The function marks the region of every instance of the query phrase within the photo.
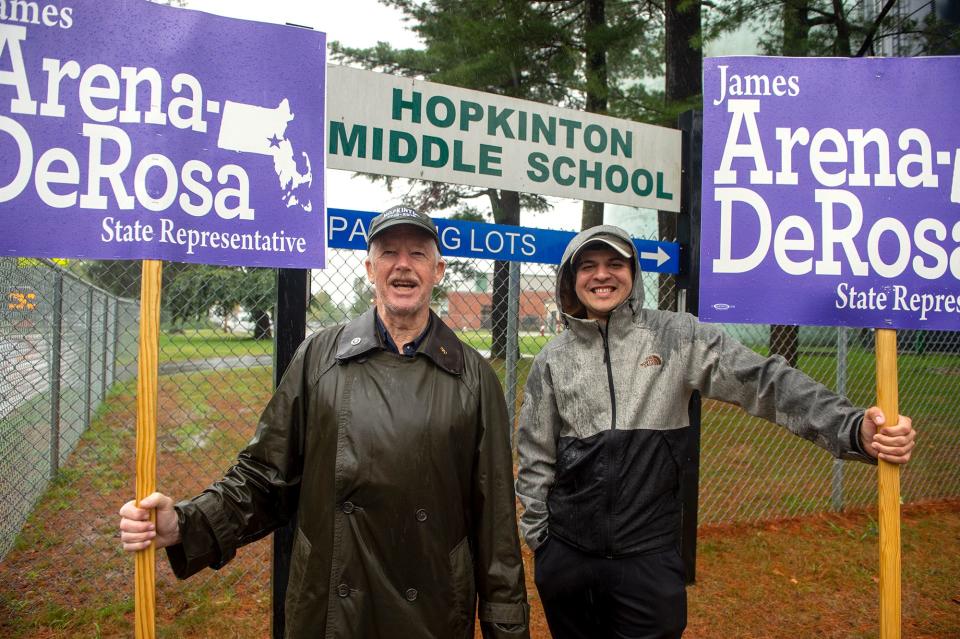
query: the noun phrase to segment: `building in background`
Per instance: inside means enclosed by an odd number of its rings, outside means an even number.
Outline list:
[[[936,18],[943,21],[942,29],[955,29],[960,22],[960,0],[898,0],[887,12],[884,22],[874,39],[873,50],[868,54],[880,57],[910,57],[923,53],[927,33],[925,28],[929,22]],[[875,20],[886,4],[885,0],[870,0],[861,5],[863,22],[868,24]],[[960,50],[953,50],[948,53],[959,54]]]
[[[453,280],[436,310],[448,325],[457,330],[478,330],[491,328],[492,298],[492,287],[493,277],[491,272],[476,272],[469,276]],[[551,322],[549,309],[553,306],[555,281],[552,274],[525,273],[521,271],[519,307],[519,331],[552,333],[551,327],[555,326],[555,321]]]

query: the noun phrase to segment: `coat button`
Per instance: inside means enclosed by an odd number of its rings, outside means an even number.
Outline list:
[[[341,583],[337,588],[337,593],[339,597],[344,598],[348,597],[350,593],[349,587],[345,584]]]
[[[345,501],[341,506],[342,511],[346,514],[351,514],[355,509],[355,505],[350,501]]]
[[[416,511],[416,518],[418,522],[423,522],[427,520],[428,516],[425,510],[421,508]]]
[[[418,596],[418,591],[413,588],[408,588],[405,592],[405,597],[408,601],[412,602],[416,600]]]

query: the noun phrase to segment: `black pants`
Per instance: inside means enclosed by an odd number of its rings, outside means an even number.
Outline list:
[[[535,581],[553,639],[678,639],[686,626],[687,604],[682,561],[677,550],[671,549],[650,554],[610,559],[584,553],[557,538],[548,538],[535,554]]]

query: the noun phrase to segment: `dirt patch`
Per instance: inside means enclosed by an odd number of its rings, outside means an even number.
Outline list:
[[[947,367],[943,367],[935,368],[934,371],[939,375],[953,376],[960,375],[960,367],[954,366],[949,366]]]

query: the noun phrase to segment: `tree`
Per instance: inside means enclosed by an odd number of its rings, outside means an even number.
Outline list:
[[[272,339],[271,314],[275,297],[276,274],[274,269],[241,267],[231,268],[206,265],[170,263],[164,267],[162,304],[174,323],[190,321],[205,321],[211,311],[225,318],[239,308],[244,310],[254,324],[254,339]]]
[[[664,7],[665,55],[665,100],[667,111],[678,113],[700,105],[702,93],[701,3],[697,0],[667,0]],[[658,308],[678,311],[677,288],[668,284],[672,281],[665,273],[658,277]],[[658,211],[658,233],[660,240],[674,241],[678,238],[677,214],[669,211]],[[676,126],[676,120],[669,125]]]
[[[142,268],[140,261],[110,260],[101,260],[86,263],[83,270],[85,275],[91,282],[117,296],[132,298],[139,298]]]
[[[271,316],[276,295],[275,287],[276,271],[268,268],[230,267],[172,262],[164,262],[163,271],[162,308],[174,325],[195,321],[206,321],[211,311],[225,318],[239,309],[247,313],[254,326],[254,339],[272,339],[272,321]],[[141,265],[136,261],[103,260],[87,263],[84,273],[93,283],[118,296],[139,298]]]
[[[851,56],[876,55],[881,44],[892,43],[896,46],[884,47],[895,55],[933,55],[955,52],[960,44],[960,29],[948,11],[933,12],[930,2],[904,13],[896,0],[886,0],[880,5],[859,0],[848,1],[838,0],[749,0],[744,2],[725,2],[712,5],[708,37],[748,24],[758,27],[760,52],[769,55],[782,55],[823,56]]]
[[[586,0],[583,38],[585,58],[585,90],[586,98],[585,111],[592,113],[607,114],[609,91],[607,69],[608,32],[606,18],[606,0]],[[604,213],[604,202],[584,201],[582,208],[581,231],[603,223]]]
[[[474,259],[446,259],[446,274],[444,280],[435,290],[435,299],[445,299],[454,279],[462,282],[475,282],[484,277],[484,273],[476,267]],[[453,219],[474,222],[484,222],[484,216],[479,210],[470,206],[462,206],[449,217]]]
[[[649,81],[662,75],[663,12],[659,3],[627,0],[580,0],[568,4],[568,11],[579,11],[578,23],[583,26],[574,32],[582,56],[583,70],[582,84],[573,88],[583,93],[585,112],[607,114],[648,123],[664,123],[663,106],[656,103],[662,99],[662,91],[649,89]],[[596,202],[584,202],[580,229],[584,229],[603,223],[604,204]]]
[[[347,314],[340,305],[333,301],[332,296],[327,292],[322,290],[311,296],[308,312],[312,320],[318,322],[323,326],[329,326],[337,324],[343,321]]]
[[[276,270],[268,268],[244,268],[231,270],[235,278],[235,284],[239,290],[239,305],[247,311],[254,326],[254,339],[272,339],[272,313],[276,296]]]
[[[365,275],[355,277],[352,288],[353,292],[353,301],[350,308],[351,317],[357,317],[365,312],[374,304],[375,296],[374,288]]]

